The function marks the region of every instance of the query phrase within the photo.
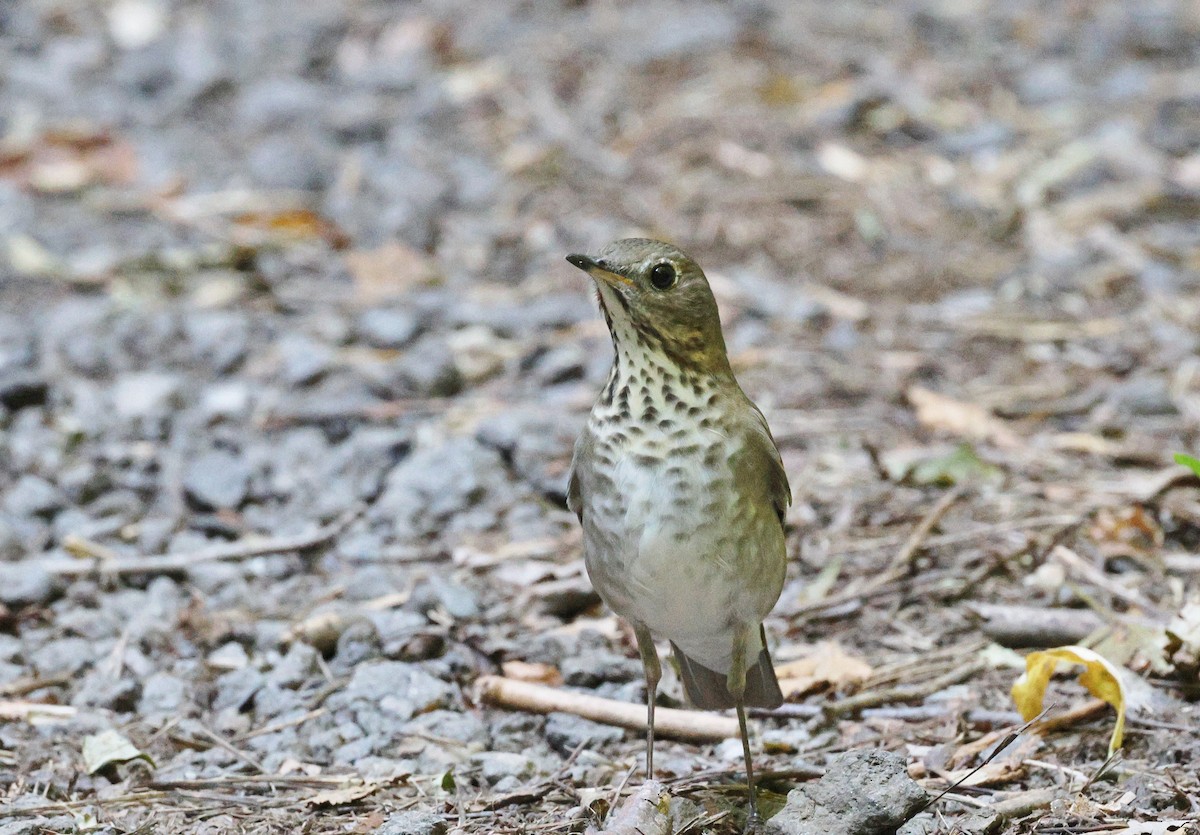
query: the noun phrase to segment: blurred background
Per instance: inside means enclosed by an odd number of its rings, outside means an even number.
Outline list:
[[[1131,523],[1123,515],[1178,453],[1200,450],[1200,6],[1190,2],[543,2],[6,0],[0,9],[0,680],[8,695],[76,710],[54,731],[0,725],[10,795],[32,786],[86,799],[123,775],[82,775],[77,746],[83,732],[114,726],[154,753],[158,778],[254,772],[379,775],[458,773],[475,792],[504,792],[557,769],[581,740],[599,752],[576,760],[570,779],[602,786],[639,748],[633,733],[474,708],[471,681],[513,659],[537,665],[546,679],[638,702],[640,668],[627,636],[600,610],[580,567],[576,523],[562,503],[572,442],[607,371],[611,349],[585,279],[561,259],[634,233],[674,241],[705,265],[721,305],[734,367],[773,425],[792,479],[792,581],[769,628],[781,651],[831,634],[873,663],[978,640],[973,598],[1082,605],[1062,584],[1021,585],[1044,557],[1037,537],[1102,504],[1115,509],[1107,527],[1068,526],[1098,570],[1146,591],[1165,618],[1196,586],[1184,555],[1200,541],[1200,512],[1194,496]],[[969,487],[944,524],[951,533],[1013,522],[913,563],[930,580],[878,613],[860,603],[821,608],[819,596],[871,574],[947,485]],[[203,549],[249,536],[305,533],[367,508],[316,551],[216,560]],[[85,568],[161,553],[210,555],[157,570]],[[666,746],[665,769],[691,769],[696,747]],[[966,695],[1008,710],[1006,684]],[[1153,760],[1184,744],[1169,733],[1140,752]],[[182,800],[169,824],[197,832]],[[823,751],[872,739],[859,727]],[[1131,540],[1123,563],[1103,548]],[[1084,753],[1103,759],[1104,731]],[[308,633],[318,614],[336,625]]]

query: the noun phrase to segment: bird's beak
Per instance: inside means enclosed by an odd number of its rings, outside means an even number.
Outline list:
[[[605,268],[602,264],[589,256],[577,254],[566,255],[566,260],[573,265],[587,273],[594,278],[602,280],[611,285],[621,285],[632,286],[633,282],[629,278]]]

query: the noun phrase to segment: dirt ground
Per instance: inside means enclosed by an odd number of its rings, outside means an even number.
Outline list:
[[[886,748],[936,800],[902,833],[1181,833],[1200,816],[1200,487],[1172,457],[1200,453],[1200,12],[1189,2],[600,2],[8,0],[0,11],[0,834],[584,832],[641,785],[642,734],[560,711],[545,715],[485,699],[492,676],[638,705],[645,696],[632,634],[598,603],[581,568],[579,530],[563,496],[572,442],[608,370],[610,343],[584,278],[562,258],[633,233],[674,241],[707,268],[738,376],[773,426],[792,485],[789,582],[766,628],[791,697],[779,712],[755,715],[753,737],[770,812],[847,750]],[[689,803],[673,832],[739,832],[744,789],[739,742],[662,740],[656,758],[666,792]],[[1025,726],[1010,691],[1030,651],[1080,643],[1099,654],[1092,671],[1128,712],[1120,753],[1108,756],[1116,713],[1067,674],[1051,679],[1042,718]],[[679,681],[668,669],[659,704],[681,706]]]

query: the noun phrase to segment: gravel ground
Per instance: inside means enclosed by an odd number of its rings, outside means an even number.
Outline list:
[[[1099,714],[1041,738],[1009,772],[936,804],[914,831],[1075,832],[1198,815],[1195,639],[1166,664],[1136,630],[1160,631],[1199,592],[1200,492],[1184,483],[1160,492],[1174,453],[1200,451],[1200,14],[1187,2],[614,3],[195,0],[10,0],[0,6],[0,687],[0,832],[577,832],[600,817],[640,759],[640,735],[564,713],[541,716],[482,704],[475,681],[499,672],[631,702],[644,698],[633,639],[590,592],[564,490],[572,442],[609,367],[608,339],[583,278],[561,258],[634,232],[676,241],[709,269],[738,375],[774,426],[793,485],[790,582],[767,629],[782,661],[823,639],[866,661],[874,676],[851,684],[823,673],[785,717],[759,719],[762,764],[779,795],[836,754],[868,746],[898,751],[931,789],[964,745],[1013,720],[1008,659],[975,662],[988,638],[976,603],[1093,609],[1109,627],[1099,646],[1155,697],[1111,774],[1079,791],[1105,758],[1112,716]],[[662,743],[660,776],[700,806],[691,831],[734,832],[740,746]],[[83,740],[115,730],[153,761],[123,757],[90,773]],[[946,512],[904,556],[893,583],[869,588],[922,518],[948,494]],[[979,806],[1041,788],[1054,797],[1005,821],[979,822]],[[941,685],[850,709],[846,697],[931,681]],[[1066,679],[1053,685],[1060,712],[1086,698]],[[668,672],[662,703],[682,700]]]

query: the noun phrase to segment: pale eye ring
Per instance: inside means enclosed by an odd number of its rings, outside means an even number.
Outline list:
[[[650,282],[653,287],[659,290],[666,290],[671,288],[677,282],[677,274],[675,269],[670,263],[662,262],[657,264],[652,268],[650,276]]]

